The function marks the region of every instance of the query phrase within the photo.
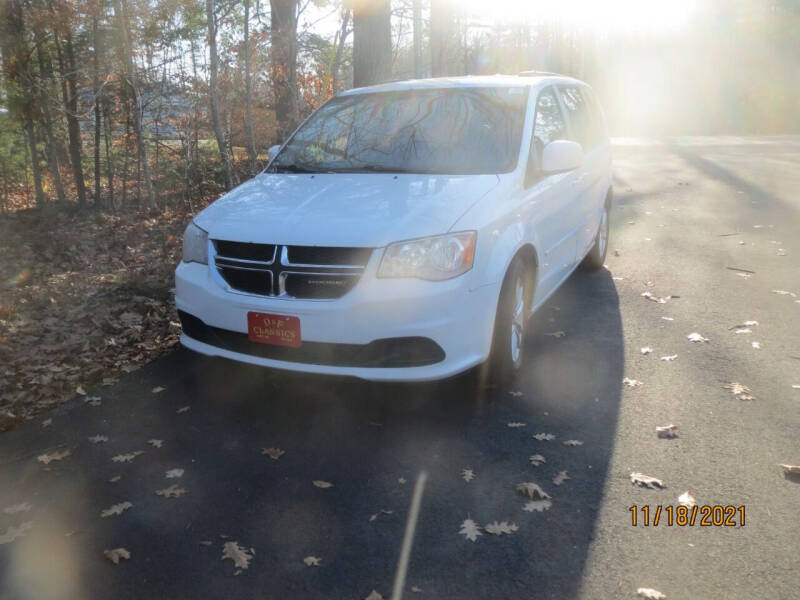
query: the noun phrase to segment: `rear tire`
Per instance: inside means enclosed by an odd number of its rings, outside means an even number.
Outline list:
[[[581,266],[586,270],[592,271],[600,269],[604,266],[607,252],[609,232],[609,216],[610,208],[608,202],[604,207],[600,222],[593,246],[584,259]]]
[[[489,367],[489,377],[491,382],[501,387],[509,385],[522,367],[525,330],[531,295],[532,278],[521,258],[516,258],[508,270],[502,286],[498,304]]]

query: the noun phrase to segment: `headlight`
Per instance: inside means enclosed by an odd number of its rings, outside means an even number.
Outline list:
[[[477,233],[473,232],[463,232],[394,243],[386,247],[378,272],[378,277],[389,278],[411,277],[428,280],[443,280],[452,278],[462,274],[471,269],[473,263]]]
[[[207,248],[208,234],[191,221],[184,232],[182,258],[183,262],[195,262],[203,264],[208,264]]]

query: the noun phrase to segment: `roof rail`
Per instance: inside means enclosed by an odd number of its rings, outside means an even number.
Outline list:
[[[560,74],[552,72],[533,70],[527,70],[519,73],[518,72],[518,76],[525,77],[550,76],[559,76]]]

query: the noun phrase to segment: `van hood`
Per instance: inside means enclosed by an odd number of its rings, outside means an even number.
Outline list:
[[[467,210],[499,184],[498,175],[341,174],[265,174],[257,176],[227,193],[196,216],[195,223],[208,232],[211,238],[245,242],[301,245],[367,247],[383,247],[394,241],[446,233]]]

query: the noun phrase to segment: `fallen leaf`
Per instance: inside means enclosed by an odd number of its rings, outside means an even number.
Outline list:
[[[286,452],[276,447],[269,448],[262,448],[262,455],[266,455],[270,457],[270,458],[274,460],[278,460]]]
[[[80,395],[86,395],[86,393],[83,387],[79,385],[76,389],[76,393]]]
[[[573,447],[582,446],[584,442],[579,440],[571,439],[570,440],[566,440],[561,443],[565,446]]]
[[[678,427],[672,424],[662,426],[658,426],[655,428],[658,438],[672,438],[676,437],[677,433]]]
[[[41,425],[42,425],[43,428],[48,427],[52,425],[52,418],[48,418],[48,419],[43,420]]]
[[[475,476],[474,471],[471,469],[463,469],[462,471],[462,475],[463,479],[467,482],[470,482]]]
[[[165,478],[181,478],[184,473],[184,469],[178,468],[177,468],[166,471]]]
[[[32,528],[33,522],[25,522],[17,526],[9,526],[9,527],[4,534],[0,534],[0,545],[11,543],[17,539],[22,537]]]
[[[199,542],[199,544],[205,546],[209,546],[213,545],[213,542],[209,540],[203,540]]]
[[[54,461],[59,461],[71,455],[71,450],[64,450],[62,451],[58,451],[51,454],[46,453],[38,456],[36,459],[46,465]]]
[[[559,486],[563,484],[566,480],[570,479],[566,470],[559,472],[553,479],[552,481],[554,485]]]
[[[782,468],[785,475],[800,475],[800,466],[796,465],[780,464],[779,466]]]
[[[546,458],[539,454],[536,454],[529,457],[529,461],[535,466],[537,467],[546,462]]]
[[[723,386],[724,389],[728,389],[737,399],[744,401],[749,401],[756,400],[756,397],[751,394],[751,390],[743,384],[737,382],[733,382]]]
[[[414,593],[422,593],[423,590],[420,588],[416,586],[412,586],[410,590]]]
[[[32,509],[32,505],[26,502],[21,503],[4,508],[3,512],[10,515],[17,514],[17,513],[30,511]]]
[[[518,526],[512,522],[513,523],[509,523],[505,521],[499,523],[495,521],[491,523],[486,525],[484,529],[487,533],[500,536],[504,534],[509,535],[517,531],[518,530]]]
[[[518,428],[525,427],[527,423],[517,422],[511,422],[506,425],[510,428]]]
[[[84,402],[92,406],[96,407],[101,405],[101,398],[98,396],[88,396],[84,398]]]
[[[404,477],[400,477],[399,479],[398,477],[398,483],[402,485],[406,483],[407,483],[407,481]]]
[[[121,480],[121,476],[117,475],[108,480],[110,481],[108,482],[115,483]]]
[[[532,512],[536,511],[538,512],[542,512],[549,509],[552,505],[552,501],[549,499],[545,499],[543,500],[535,500],[527,502],[523,507],[523,511]]]
[[[666,600],[667,596],[657,590],[650,588],[637,588],[637,595],[644,598],[648,600]]]
[[[540,500],[549,499],[552,497],[542,490],[538,484],[531,482],[524,482],[516,485],[516,490],[523,495],[533,500]]]
[[[665,316],[663,316],[659,317],[663,320],[670,321],[674,321],[674,318]]]
[[[623,384],[629,387],[639,387],[643,385],[643,382],[642,382],[638,380],[627,377],[625,377],[622,381]]]
[[[751,347],[754,349],[761,349],[761,343],[757,341],[752,341],[751,343]]]
[[[155,439],[150,439],[147,443],[156,448],[161,448],[163,444],[163,440]]]
[[[176,413],[179,414],[185,413],[189,411],[192,408],[189,406],[185,406],[178,409],[177,409]]]
[[[730,327],[731,330],[749,328],[749,327],[758,326],[759,322],[755,320],[747,320],[749,321],[744,321],[743,323]]]
[[[175,484],[173,484],[166,488],[154,491],[158,495],[167,498],[177,498],[181,496],[186,493],[186,489],[179,487]]]
[[[313,485],[319,488],[323,488],[324,489],[329,488],[333,486],[333,484],[329,482],[320,480],[315,480],[311,482],[313,483]]]
[[[95,436],[87,437],[88,441],[94,444],[98,443],[102,443],[108,441],[108,437],[104,435],[93,435]]]
[[[107,509],[101,511],[101,517],[105,518],[106,517],[114,515],[119,515],[126,510],[133,506],[131,502],[126,501],[118,504],[113,505]]]
[[[151,390],[153,394],[157,394],[166,390],[166,387],[160,386],[156,386],[158,387],[155,387]]]
[[[383,596],[375,590],[373,589],[371,593],[364,599],[366,600],[383,600]]]
[[[648,346],[640,348],[640,351],[642,355],[646,355],[651,353],[653,352],[653,348]]]
[[[230,541],[223,544],[223,551],[221,560],[229,559],[232,560],[237,569],[247,569],[253,556],[246,548],[242,548],[236,541]]]
[[[773,293],[780,295],[787,295],[792,297],[796,297],[796,294],[785,290],[772,290]]]
[[[480,528],[472,519],[468,518],[464,520],[459,531],[459,534],[464,535],[468,540],[472,541],[476,541],[478,536],[482,535]]]
[[[679,296],[674,296],[658,297],[654,295],[648,291],[644,291],[646,292],[641,293],[641,297],[645,298],[647,300],[661,304],[665,304],[669,301],[674,298],[679,298]]]
[[[691,508],[697,505],[695,498],[687,491],[678,497],[678,501],[679,505],[685,506]]]
[[[380,514],[390,515],[394,513],[392,512],[394,511],[385,509],[380,509],[380,511],[370,516],[369,521],[372,522],[376,520]]]
[[[739,329],[736,329],[734,333],[737,334],[748,334],[752,333],[752,330],[749,328],[743,328]]]
[[[554,440],[556,436],[554,434],[548,433],[537,433],[539,434],[535,434],[531,437],[539,441],[549,441]]]
[[[129,463],[133,461],[136,457],[144,453],[144,451],[135,451],[130,453],[118,455],[111,458],[113,462],[125,463]]]
[[[656,478],[648,476],[638,472],[632,472],[630,475],[630,479],[632,484],[652,489],[665,488],[666,486],[662,481]]]
[[[307,566],[311,567],[312,566],[320,566],[321,560],[321,558],[313,556],[308,556],[303,559],[303,561],[306,565]]]
[[[523,396],[523,392],[519,391],[509,391],[510,396],[519,397]]]
[[[110,550],[106,549],[103,553],[109,560],[115,564],[119,564],[121,559],[130,559],[130,553],[127,549],[123,548],[117,548]]]
[[[693,332],[687,335],[688,340],[695,343],[705,343],[711,341],[707,338],[703,337],[700,333]]]
[[[556,332],[546,333],[543,335],[548,336],[556,338],[560,338],[566,335],[564,331],[554,331]]]
[[[672,355],[661,356],[660,359],[660,360],[665,361],[674,361],[677,357],[679,355],[676,354]]]

